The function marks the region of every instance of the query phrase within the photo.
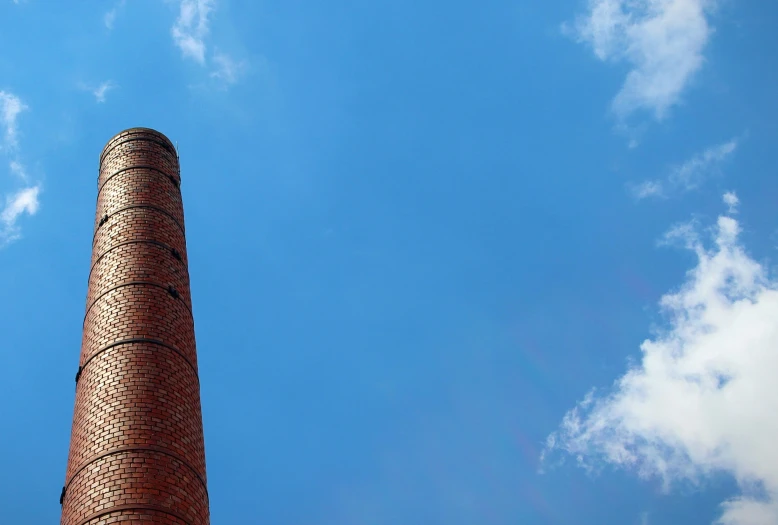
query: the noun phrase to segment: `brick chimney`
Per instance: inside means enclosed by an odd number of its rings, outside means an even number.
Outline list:
[[[76,398],[66,479],[61,496],[61,525],[133,524],[209,525],[209,513],[201,409],[177,150],[168,138],[148,128],[131,128],[110,139],[100,157],[97,207],[81,353],[76,380]]]

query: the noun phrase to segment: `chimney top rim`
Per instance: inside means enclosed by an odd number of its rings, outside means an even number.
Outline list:
[[[104,153],[112,144],[115,141],[124,134],[135,132],[147,133],[150,135],[154,135],[169,144],[174,153],[176,150],[175,143],[163,133],[155,129],[146,127],[129,127],[115,134],[109,139],[106,142],[104,147],[101,152],[100,157],[102,159]]]

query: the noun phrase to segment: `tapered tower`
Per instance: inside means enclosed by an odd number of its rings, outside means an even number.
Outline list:
[[[67,473],[61,496],[62,525],[134,524],[209,525],[209,513],[199,384],[191,302],[178,157],[173,143],[161,133],[147,128],[132,128],[118,134],[107,143],[100,157],[97,206],[81,353],[76,379],[76,397]]]

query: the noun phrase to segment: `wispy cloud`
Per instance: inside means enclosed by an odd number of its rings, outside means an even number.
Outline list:
[[[642,199],[650,197],[659,197],[664,196],[664,188],[661,181],[645,181],[633,187],[632,188],[632,192],[637,199]]]
[[[724,203],[728,206],[728,211],[731,215],[737,213],[737,208],[739,204],[739,199],[734,192],[728,192],[723,195],[723,199]]]
[[[39,205],[38,197],[40,190],[40,186],[33,186],[21,190],[6,199],[5,206],[0,213],[0,248],[21,237],[20,229],[17,223],[20,216],[25,213],[33,215],[38,211]]]
[[[675,186],[680,187],[686,190],[697,189],[712,169],[732,155],[737,150],[738,142],[735,138],[725,143],[709,148],[680,165],[674,168],[670,176],[670,183]]]
[[[220,88],[226,88],[236,83],[247,69],[247,62],[236,60],[226,53],[218,51],[209,52],[206,40],[210,32],[210,18],[216,6],[215,0],[177,0],[179,8],[179,13],[171,30],[174,41],[181,51],[184,58],[188,58],[209,69],[209,76]],[[206,87],[203,83],[199,87]]]
[[[107,29],[112,30],[117,16],[120,10],[124,7],[126,0],[119,0],[109,11],[104,14],[104,23]]]
[[[778,282],[760,263],[749,257],[739,240],[740,225],[731,215],[719,216],[711,245],[704,243],[694,225],[673,229],[673,236],[696,254],[698,261],[679,289],[663,296],[660,303],[668,321],[666,328],[641,345],[642,359],[614,383],[612,391],[599,395],[595,390],[565,416],[559,430],[549,437],[544,456],[561,451],[575,457],[581,466],[592,468],[608,464],[634,472],[643,477],[662,479],[669,490],[677,481],[695,481],[717,472],[731,474],[740,486],[740,494],[723,503],[717,525],[762,525],[778,523],[778,449],[774,446],[778,428],[778,383],[774,378],[778,363]],[[737,196],[725,197],[731,203]]]
[[[671,108],[680,102],[682,94],[704,63],[704,51],[712,33],[708,18],[717,0],[589,0],[588,11],[570,26],[566,25],[564,29],[580,41],[591,46],[596,56],[602,61],[627,62],[631,68],[621,89],[612,102],[612,109],[621,119],[640,109],[652,111],[658,120],[664,119]]]
[[[106,100],[108,92],[117,88],[117,84],[111,80],[107,80],[100,83],[95,84],[84,82],[79,82],[77,85],[78,89],[91,93],[97,103],[104,103]]]
[[[722,163],[734,154],[738,146],[738,139],[733,139],[727,142],[708,148],[702,152],[695,155],[683,163],[673,167],[665,180],[659,180],[645,181],[631,188],[633,195],[639,199],[651,197],[667,197],[675,193],[691,191],[700,187],[710,175],[716,173]]]
[[[17,160],[12,160],[9,164],[10,171],[21,180],[25,182],[29,179],[27,175],[26,170],[22,164]]]
[[[17,223],[20,216],[25,213],[32,215],[36,213],[39,207],[38,197],[40,190],[40,185],[28,185],[29,178],[23,165],[18,158],[18,115],[28,109],[18,96],[6,91],[0,91],[0,122],[5,131],[4,135],[0,143],[0,151],[12,156],[9,162],[9,170],[27,186],[6,197],[4,206],[0,211],[0,248],[21,237],[21,233]]]
[[[99,86],[92,90],[93,95],[94,95],[97,102],[101,103],[105,102],[107,92],[112,89],[117,88],[116,84],[109,80],[109,81],[102,82]]]
[[[0,118],[5,131],[2,145],[3,149],[12,150],[18,146],[17,139],[18,130],[17,125],[17,119],[19,114],[29,108],[17,97],[11,93],[4,91],[0,91]]]
[[[236,61],[226,54],[220,53],[216,53],[213,58],[215,69],[211,72],[210,76],[225,85],[230,85],[234,84],[238,81],[239,77],[244,71],[246,67],[245,62],[240,61]]]
[[[176,44],[181,50],[184,57],[193,59],[204,66],[206,53],[205,37],[209,34],[209,16],[214,8],[214,0],[181,0],[179,14],[172,28],[171,33]]]

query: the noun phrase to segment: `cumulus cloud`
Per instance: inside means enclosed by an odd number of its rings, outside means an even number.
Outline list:
[[[5,206],[0,213],[0,247],[18,239],[21,235],[17,222],[20,216],[25,213],[33,215],[38,211],[39,205],[38,197],[40,190],[39,186],[25,188],[10,196],[6,200]]]
[[[733,139],[725,143],[710,147],[702,152],[695,155],[686,161],[672,168],[666,180],[646,181],[632,188],[633,195],[639,199],[651,197],[666,197],[673,193],[689,191],[699,188],[710,174],[715,173],[722,163],[734,154],[738,146],[738,139]]]
[[[5,131],[2,145],[4,149],[15,149],[17,146],[17,133],[18,135],[17,121],[18,115],[22,112],[28,109],[16,95],[5,91],[0,91],[0,120]]]
[[[707,17],[715,6],[716,0],[589,0],[586,14],[578,18],[575,23],[563,27],[580,42],[590,45],[598,58],[603,61],[626,62],[631,68],[620,91],[612,102],[612,109],[621,119],[638,110],[650,110],[659,121],[666,116],[670,108],[679,103],[683,92],[704,63],[704,51],[712,33]]]
[[[604,394],[593,391],[564,417],[559,430],[548,438],[544,458],[559,450],[575,457],[580,465],[589,468],[611,465],[632,471],[644,477],[661,479],[669,489],[678,481],[698,481],[712,473],[728,473],[736,479],[741,493],[722,504],[718,525],[765,525],[778,523],[778,449],[774,446],[778,428],[778,381],[774,381],[778,363],[778,283],[759,262],[749,257],[739,240],[740,225],[731,215],[719,216],[710,243],[705,243],[694,224],[674,228],[670,237],[694,252],[698,260],[680,288],[663,296],[660,304],[668,325],[641,345],[641,361],[633,366]]]
[[[214,0],[181,0],[179,14],[171,31],[175,43],[181,50],[184,57],[191,58],[201,64],[205,64],[206,48],[205,39],[209,31],[209,16],[214,8]]]

